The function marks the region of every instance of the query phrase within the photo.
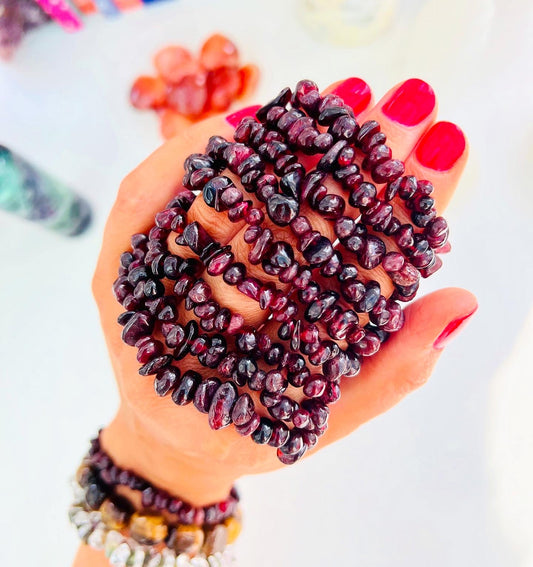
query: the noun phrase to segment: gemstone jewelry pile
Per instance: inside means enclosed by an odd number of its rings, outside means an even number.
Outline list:
[[[155,218],[155,224],[148,234],[136,234],[131,238],[132,250],[123,254],[113,293],[126,311],[119,316],[124,343],[136,347],[141,376],[155,375],[155,390],[160,397],[169,394],[177,405],[192,403],[207,416],[213,430],[233,424],[240,435],[250,435],[254,443],[271,445],[284,465],[295,463],[326,431],[330,405],[340,398],[340,378],[357,376],[364,358],[374,355],[389,335],[402,327],[404,319],[401,304],[415,297],[421,277],[428,277],[443,265],[437,253],[448,251],[448,223],[435,211],[431,183],[405,174],[403,162],[393,158],[379,124],[372,120],[359,125],[351,109],[334,93],[322,97],[313,81],[300,81],[293,93],[288,87],[252,117],[244,118],[235,130],[233,143],[217,135],[210,138],[205,154],[194,154],[185,159],[184,187]],[[259,267],[271,277],[267,283],[249,275],[246,265],[236,259],[230,245],[214,241],[207,227],[186,217],[195,198],[202,198],[209,207],[245,229],[244,240],[249,247],[247,263]],[[238,310],[217,302],[203,272],[236,288],[268,314],[267,324],[278,323],[277,337],[248,325]],[[391,298],[383,295],[379,282],[372,277],[381,269],[395,286]],[[193,356],[214,374],[206,378],[187,368],[186,356]],[[312,227],[316,215],[330,222],[335,241]],[[183,258],[169,250],[168,238],[193,252],[195,257]],[[290,231],[299,253],[278,235]],[[374,183],[364,180],[357,158]],[[186,322],[181,321],[186,310],[195,315]],[[264,417],[258,405],[265,407],[270,417]],[[304,206],[313,214],[302,215]]]
[[[98,550],[104,550],[112,565],[129,565],[141,567],[221,567],[234,565],[232,547],[241,530],[240,513],[238,507],[238,496],[234,488],[226,500],[203,507],[194,507],[180,499],[160,490],[131,471],[119,468],[101,447],[100,438],[91,441],[91,447],[78,470],[74,484],[74,501],[69,511],[70,518],[82,540],[90,546]],[[137,511],[128,499],[117,492],[119,486],[141,494],[141,509]]]

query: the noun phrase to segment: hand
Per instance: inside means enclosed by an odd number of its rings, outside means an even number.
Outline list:
[[[231,427],[215,432],[210,429],[206,417],[191,406],[176,407],[169,396],[161,399],[155,395],[151,378],[139,377],[135,350],[121,342],[121,329],[116,320],[122,309],[112,295],[111,286],[116,277],[120,254],[129,249],[130,235],[151,228],[155,211],[161,210],[174,194],[182,179],[184,159],[191,153],[204,151],[208,138],[215,133],[231,139],[233,128],[224,117],[217,116],[190,127],[162,146],[124,180],[106,226],[102,248],[93,282],[93,287],[121,397],[121,406],[116,418],[104,432],[103,444],[120,466],[131,468],[157,485],[198,505],[225,498],[233,481],[242,475],[269,471],[282,466],[271,447],[260,446],[241,436]],[[362,424],[390,408],[427,380],[440,354],[445,336],[476,310],[476,300],[470,293],[459,289],[444,289],[418,300],[407,307],[405,328],[386,341],[378,355],[364,361],[361,373],[356,378],[342,379],[342,399],[332,407],[329,429],[310,454],[350,433]],[[444,211],[457,185],[467,158],[467,146],[462,132],[451,123],[436,124],[436,104],[431,87],[420,81],[412,80],[394,87],[373,107],[369,89],[362,81],[354,79],[330,86],[327,90],[341,89],[346,102],[353,106],[360,122],[376,118],[386,134],[394,157],[405,161],[407,174],[430,180],[435,186],[434,195],[439,214]],[[188,212],[188,220],[199,220],[216,240],[230,244],[237,260],[247,263],[248,247],[242,239],[242,224],[231,224],[225,215],[215,213],[199,197]],[[265,312],[235,289],[206,274],[215,296],[234,311],[242,314],[248,324],[256,326],[265,321]],[[304,207],[304,212],[323,234],[332,235],[331,224]],[[392,294],[392,285],[387,275],[382,271],[372,276],[380,282],[384,296]],[[196,358],[188,357],[183,362],[183,368],[192,368],[207,377],[213,373],[200,366]],[[260,267],[248,266],[248,273],[264,280],[265,276]],[[184,323],[188,315],[184,309],[179,320]]]

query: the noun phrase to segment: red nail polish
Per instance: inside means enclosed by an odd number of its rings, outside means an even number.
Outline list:
[[[361,79],[357,78],[349,78],[337,86],[332,92],[342,98],[346,104],[353,108],[355,115],[359,114],[367,108],[371,100],[372,96],[371,90],[367,83]]]
[[[477,305],[474,310],[468,314],[462,317],[456,319],[450,322],[441,333],[434,342],[433,347],[438,350],[442,350],[464,327],[469,320],[477,310]]]
[[[420,141],[416,149],[416,156],[419,162],[424,166],[431,169],[439,171],[445,171],[451,168],[465,151],[466,141],[463,133],[455,124],[448,122],[438,122],[426,133]]]
[[[236,112],[226,116],[226,120],[231,126],[236,127],[244,117],[254,116],[258,109],[261,108],[261,105],[254,105],[239,110]]]
[[[436,100],[434,92],[430,85],[419,79],[409,79],[399,86],[382,108],[382,112],[389,118],[406,126],[413,126],[421,122],[430,115],[436,105]]]

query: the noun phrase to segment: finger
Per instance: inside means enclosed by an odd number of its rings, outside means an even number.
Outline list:
[[[119,255],[129,248],[129,241],[132,234],[145,231],[152,226],[155,212],[163,209],[168,201],[173,197],[180,186],[184,173],[183,165],[184,157],[192,153],[204,151],[207,138],[216,132],[226,136],[231,135],[231,126],[218,116],[188,127],[178,136],[165,143],[126,177],[119,188],[117,198],[108,218],[104,232],[103,242],[93,283],[95,294],[103,290],[108,291],[110,283],[115,279]]]
[[[470,292],[457,288],[448,288],[430,294],[416,301],[405,309],[406,320],[404,328],[388,340],[377,355],[364,361],[360,375],[350,379],[344,379],[341,385],[342,397],[334,407],[330,421],[330,426],[325,436],[325,442],[330,443],[350,433],[362,424],[393,407],[407,395],[424,384],[430,376],[446,342],[460,330],[477,309],[477,300]]]
[[[457,186],[467,161],[469,151],[467,139],[461,129],[455,124],[448,122],[438,122],[431,127],[420,139],[415,147],[406,160],[406,171],[420,179],[427,179],[436,187],[432,196],[435,200],[435,205],[440,215],[445,210]]]

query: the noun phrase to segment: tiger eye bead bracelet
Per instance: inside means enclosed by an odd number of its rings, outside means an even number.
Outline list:
[[[443,265],[438,253],[448,252],[448,224],[435,210],[432,183],[405,174],[404,163],[394,158],[377,121],[357,122],[353,112],[336,94],[321,95],[313,81],[299,81],[294,91],[283,89],[273,100],[236,126],[233,142],[216,135],[210,138],[204,154],[192,154],[185,160],[183,185],[164,209],[156,214],[154,226],[146,233],[132,236],[130,251],[123,252],[113,294],[126,311],[119,316],[124,343],[136,347],[141,376],[153,376],[156,395],[170,396],[177,405],[195,404],[214,430],[233,425],[238,433],[274,448],[283,464],[293,464],[315,445],[328,426],[329,406],[340,398],[342,378],[355,379],[365,358],[375,355],[389,335],[401,329],[404,319],[401,303],[414,299],[422,279],[430,276]],[[241,230],[248,250],[248,258],[237,258],[231,244],[217,241],[210,233],[210,226],[187,218],[196,198],[212,210],[214,224],[219,213]],[[236,306],[223,304],[224,297],[215,297],[209,281],[217,277],[263,309],[268,324],[277,323],[276,334],[248,325]],[[312,226],[318,216],[330,224],[334,240]],[[207,370],[203,375],[186,367],[191,355]],[[388,277],[394,292],[388,297],[379,282]],[[249,266],[262,270],[268,281],[251,275]],[[182,256],[175,252],[181,248],[188,251]]]

